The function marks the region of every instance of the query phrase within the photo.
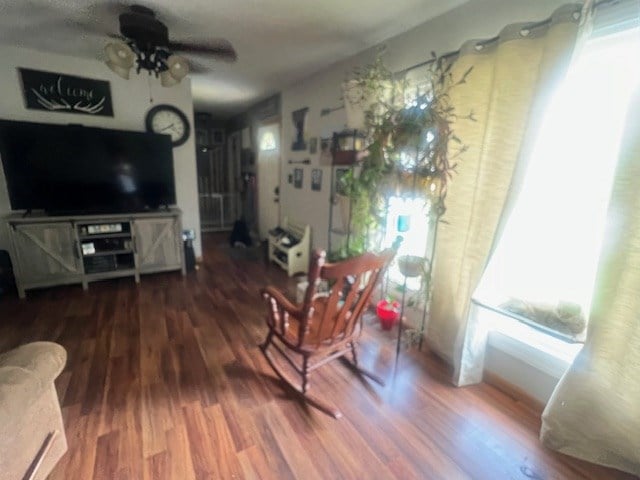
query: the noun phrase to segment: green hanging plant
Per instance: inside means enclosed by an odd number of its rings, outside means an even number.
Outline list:
[[[447,186],[457,168],[457,159],[468,149],[452,130],[452,123],[459,118],[450,102],[450,90],[465,82],[471,71],[471,67],[459,78],[452,78],[451,62],[432,54],[433,60],[416,84],[411,84],[404,78],[397,78],[384,64],[379,54],[373,63],[354,71],[354,76],[348,83],[356,94],[348,96],[350,102],[361,102],[364,109],[367,148],[359,164],[361,168],[359,174],[349,173],[342,177],[340,188],[351,200],[351,236],[348,250],[344,249],[337,256],[344,258],[359,254],[372,247],[374,232],[380,232],[386,215],[385,209],[386,199],[392,195],[422,195],[428,200],[430,212],[440,219],[446,210]],[[473,114],[463,117],[473,121]]]

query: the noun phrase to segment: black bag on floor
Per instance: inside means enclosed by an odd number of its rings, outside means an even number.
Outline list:
[[[238,245],[248,247],[252,245],[252,241],[247,223],[244,219],[235,221],[229,240],[230,246],[234,247]]]
[[[8,252],[4,250],[0,250],[0,295],[4,294],[9,291],[14,289],[15,284],[11,261]]]

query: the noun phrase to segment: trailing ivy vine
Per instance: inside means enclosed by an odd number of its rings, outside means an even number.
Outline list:
[[[380,54],[374,62],[354,71],[346,96],[352,104],[360,105],[365,115],[365,131],[367,148],[359,162],[359,173],[350,172],[343,176],[340,187],[351,200],[350,239],[348,247],[339,252],[338,257],[351,257],[378,245],[386,216],[386,202],[390,195],[413,196],[421,195],[427,199],[430,211],[439,221],[446,210],[447,186],[457,168],[457,161],[467,148],[455,134],[451,126],[459,117],[450,101],[450,91],[457,86],[465,83],[471,67],[458,79],[451,74],[452,62],[432,54],[433,60],[416,81],[410,82],[405,78],[396,76],[385,66]],[[473,114],[464,116],[473,121]]]

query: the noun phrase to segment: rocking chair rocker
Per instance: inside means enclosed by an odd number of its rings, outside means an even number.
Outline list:
[[[356,349],[357,342],[362,330],[362,315],[368,305],[370,296],[382,273],[395,254],[390,248],[379,255],[369,253],[337,263],[325,263],[325,252],[317,250],[313,253],[308,274],[308,285],[302,305],[295,305],[273,286],[265,287],[261,292],[269,307],[267,322],[269,330],[266,340],[260,347],[268,362],[278,376],[304,397],[309,404],[336,418],[343,416],[338,410],[308,394],[310,373],[331,360],[339,358],[350,352],[352,357],[351,365],[356,371],[380,384],[385,384],[378,376],[359,367]],[[301,378],[301,384],[297,385],[291,381],[269,352],[270,345],[274,347]],[[322,279],[332,286],[328,293],[317,293],[317,287]]]

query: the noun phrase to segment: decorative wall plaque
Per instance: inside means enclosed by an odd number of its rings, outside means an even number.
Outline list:
[[[47,111],[105,116],[113,116],[113,109],[109,82],[64,74],[23,68],[19,68],[26,108]]]
[[[296,131],[295,133],[296,135],[291,148],[294,151],[307,150],[307,145],[304,139],[304,132],[306,117],[309,109],[306,107],[292,112],[292,120]]]

